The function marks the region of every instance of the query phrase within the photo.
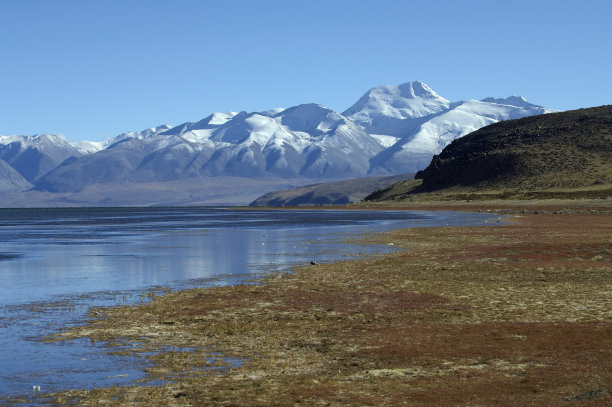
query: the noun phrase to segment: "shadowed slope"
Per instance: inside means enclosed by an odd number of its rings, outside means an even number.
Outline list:
[[[341,181],[310,185],[270,192],[260,197],[251,203],[250,206],[295,206],[318,205],[342,205],[356,202],[362,199],[373,190],[403,180],[413,177],[413,174],[404,174],[402,175],[383,177],[372,177],[352,179]]]

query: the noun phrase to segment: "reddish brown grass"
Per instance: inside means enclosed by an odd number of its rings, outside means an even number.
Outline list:
[[[157,378],[182,377],[158,387],[139,386],[63,393],[54,397],[57,403],[75,401],[84,404],[267,405],[302,405],[519,406],[612,405],[612,308],[611,219],[609,215],[520,215],[506,226],[414,229],[367,237],[371,241],[390,242],[408,249],[382,257],[300,268],[294,274],[268,279],[264,285],[228,287],[172,293],[155,299],[150,305],[104,310],[106,317],[66,333],[66,337],[88,336],[97,340],[113,340],[120,336],[146,342],[139,349],[146,351],[168,345],[195,347],[195,351],[155,356],[151,374]],[[223,371],[192,370],[196,360],[202,360],[213,352],[247,359],[241,367]]]

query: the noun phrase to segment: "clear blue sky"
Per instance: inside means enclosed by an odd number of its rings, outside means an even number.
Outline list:
[[[198,121],[214,111],[256,111],[316,101],[341,113],[371,87],[420,80],[451,101],[521,95],[533,103],[560,110],[612,104],[612,0],[414,1],[367,1],[313,0],[303,1],[105,0],[0,0],[0,134],[61,133],[71,140],[100,140],[162,124],[176,125],[186,121]]]

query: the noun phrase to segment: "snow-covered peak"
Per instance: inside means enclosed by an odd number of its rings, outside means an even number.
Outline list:
[[[246,143],[245,146],[255,141],[261,145],[265,145],[272,139],[282,134],[285,137],[293,137],[290,133],[280,125],[278,121],[271,117],[260,113],[249,113],[244,111],[237,114],[228,122],[213,131],[210,140],[214,142],[221,143],[239,144]]]
[[[319,117],[323,115],[334,114],[339,117],[341,116],[331,109],[327,108],[320,104],[314,103],[305,103],[307,104],[302,104],[285,109],[282,110],[274,116],[288,117],[289,116],[300,116],[312,118],[313,117]]]
[[[440,99],[441,97],[434,91],[428,86],[424,83],[419,81],[414,81],[398,85],[397,87],[399,91],[401,96],[405,98],[423,98]]]
[[[355,104],[345,111],[342,115],[367,128],[373,124],[377,118],[384,117],[402,120],[407,119],[414,119],[432,115],[449,109],[450,102],[439,95],[419,80],[398,85],[388,85],[372,88],[361,97]]]
[[[51,148],[70,149],[71,145],[63,135],[53,134],[42,134],[40,135],[26,136],[22,135],[0,136],[0,145],[5,145],[13,143],[19,143],[23,149],[29,148],[29,147],[42,149]]]
[[[225,124],[234,118],[239,113],[235,112],[229,112],[227,113],[214,113],[197,122],[187,122],[162,132],[163,135],[182,135],[186,133],[201,130],[207,130],[217,128]]]
[[[502,120],[516,119],[528,116],[552,112],[542,107],[528,103],[524,98],[514,97],[499,99],[488,98],[484,100],[470,100],[459,103],[449,111],[460,111],[472,115],[486,117],[496,122]]]
[[[69,157],[78,157],[84,155],[69,143],[63,135],[51,134],[41,134],[43,135],[25,136],[21,135],[0,137],[0,159],[4,160],[30,182],[34,181],[47,172],[51,170]]]
[[[0,135],[0,145],[6,145],[15,142],[19,142],[24,141],[24,138],[30,136],[12,135],[10,136]]]
[[[31,140],[32,140],[39,143],[48,143],[56,145],[63,145],[67,142],[65,136],[56,134],[41,134],[43,135],[38,135],[32,136]]]
[[[338,113],[319,104],[311,103],[295,106],[284,110],[275,116],[283,125],[288,127],[293,131],[298,131],[308,133],[313,133],[312,135],[317,136],[330,130],[339,124],[344,123],[345,119]]]
[[[42,137],[41,135],[28,136],[22,135],[12,135],[8,136],[0,135],[0,144],[4,145],[16,142],[29,143],[30,143]]]
[[[115,142],[127,138],[137,138],[142,139],[155,133],[155,129],[154,128],[139,132],[124,133],[111,140],[99,141],[76,141],[70,142],[66,140],[65,136],[56,134],[47,134],[28,136],[20,135],[4,136],[0,136],[0,146],[18,142],[20,150],[25,150],[29,148],[34,148],[41,151],[48,152],[52,150],[60,150],[73,155],[86,155],[93,154],[104,149]],[[167,127],[162,126],[158,128],[160,132]]]
[[[498,104],[511,106],[520,107],[532,110],[540,110],[537,114],[544,113],[550,113],[555,111],[545,108],[541,106],[532,104],[527,101],[527,99],[521,96],[511,96],[506,98],[498,98],[488,97],[481,100],[481,102]]]
[[[140,131],[123,133],[116,137],[113,141],[117,141],[129,138],[136,139],[147,139],[166,131],[172,128],[168,125],[162,125],[155,127],[150,128]]]
[[[218,126],[222,125],[226,123],[239,113],[237,112],[230,112],[226,113],[214,113],[208,117],[208,124],[212,126]]]
[[[266,110],[258,113],[265,116],[267,116],[272,117],[277,115],[286,109],[284,108],[274,108],[272,109]]]
[[[509,105],[520,106],[525,105],[529,103],[525,97],[519,96],[514,95],[506,98],[500,98],[488,97],[481,100],[483,102],[503,104]]]
[[[79,141],[70,143],[74,148],[84,155],[93,154],[106,148],[111,143],[109,139],[105,141],[101,141],[97,142],[91,141]]]

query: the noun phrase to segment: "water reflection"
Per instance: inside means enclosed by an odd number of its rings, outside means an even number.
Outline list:
[[[339,243],[338,235],[385,230],[394,227],[429,226],[452,224],[478,224],[484,222],[484,216],[452,213],[318,211],[246,211],[203,208],[138,208],[134,209],[77,209],[0,211],[0,364],[0,396],[31,393],[33,385],[40,385],[43,392],[71,388],[102,386],[126,383],[141,377],[146,362],[139,358],[112,356],[102,352],[99,345],[83,341],[56,344],[40,343],[36,338],[83,319],[90,305],[112,305],[120,301],[131,303],[139,301],[141,292],[157,285],[176,289],[190,287],[197,283],[210,285],[236,283],[248,273],[286,271],[292,264],[332,261],[369,250],[382,251],[391,247],[370,247]]]

